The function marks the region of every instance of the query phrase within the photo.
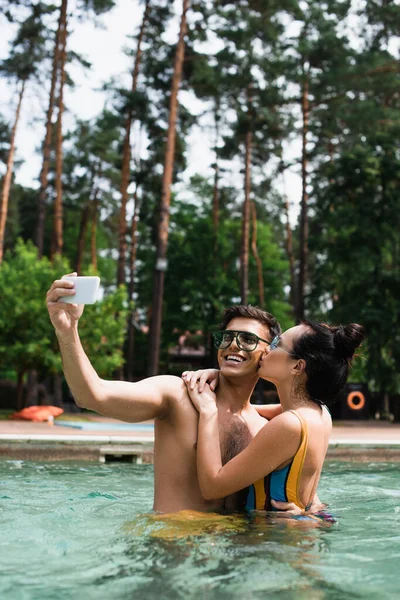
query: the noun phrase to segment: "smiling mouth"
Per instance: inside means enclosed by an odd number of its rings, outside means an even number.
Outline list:
[[[231,364],[238,364],[242,363],[246,361],[246,359],[240,355],[235,354],[231,354],[224,357],[224,359],[225,361],[230,363]]]

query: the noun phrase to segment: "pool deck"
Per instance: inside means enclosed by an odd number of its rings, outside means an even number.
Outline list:
[[[53,425],[24,421],[0,420],[0,457],[12,459],[55,460],[95,460],[103,462],[122,461],[141,463],[153,463],[154,430],[152,422],[129,424],[96,415],[90,415],[86,421],[77,421],[75,415],[63,415],[63,420],[57,421]],[[353,421],[335,421],[329,447],[328,458],[343,460],[371,461],[391,461],[400,462],[400,423],[392,423],[381,421]]]

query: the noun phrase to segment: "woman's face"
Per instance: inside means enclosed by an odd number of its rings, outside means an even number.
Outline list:
[[[290,353],[293,349],[293,344],[295,340],[306,332],[308,328],[306,325],[299,325],[286,330],[279,338],[278,346],[274,349],[267,348],[261,359],[258,374],[260,377],[276,384],[286,380],[290,380],[293,376],[293,369],[298,359],[292,357]]]

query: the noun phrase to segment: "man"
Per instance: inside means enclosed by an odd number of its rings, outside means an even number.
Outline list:
[[[185,384],[181,378],[166,375],[148,378],[136,383],[104,380],[98,376],[82,348],[77,326],[85,306],[58,302],[60,297],[74,294],[74,283],[63,278],[53,282],[47,294],[46,300],[50,318],[56,332],[61,352],[65,377],[77,405],[103,415],[129,422],[138,422],[155,419],[154,472],[155,476],[154,509],[161,512],[174,512],[182,510],[236,510],[241,507],[243,499],[240,494],[219,501],[207,501],[202,498],[198,483],[196,465],[196,448],[198,415],[189,398]],[[225,463],[245,448],[250,441],[265,424],[265,419],[261,417],[250,403],[251,394],[258,379],[257,373],[261,356],[274,336],[280,333],[280,326],[274,317],[258,308],[249,306],[238,306],[225,310],[221,329],[235,332],[221,336],[221,348],[218,353],[220,372],[219,384],[216,392],[219,411],[219,423],[221,444]]]

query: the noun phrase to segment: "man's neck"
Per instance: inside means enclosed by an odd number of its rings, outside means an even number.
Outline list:
[[[258,379],[257,375],[250,379],[248,377],[241,379],[242,378],[229,379],[220,374],[218,387],[216,391],[218,406],[232,413],[236,413],[240,411],[248,405],[249,405],[251,396]]]

